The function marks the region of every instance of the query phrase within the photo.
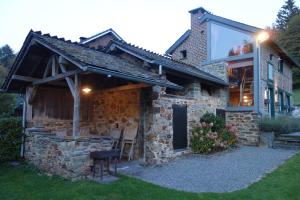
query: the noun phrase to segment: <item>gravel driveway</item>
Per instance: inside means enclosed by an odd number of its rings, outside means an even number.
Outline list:
[[[207,156],[194,155],[179,159],[162,166],[141,168],[137,170],[133,166],[128,168],[128,173],[129,175],[130,168],[137,171],[133,174],[133,176],[142,180],[165,187],[180,190],[192,192],[226,192],[238,190],[244,188],[257,181],[267,173],[272,171],[275,169],[287,159],[298,152],[294,150],[286,150],[257,147],[249,147],[243,146],[243,147],[215,155]],[[126,174],[126,170],[122,173]]]

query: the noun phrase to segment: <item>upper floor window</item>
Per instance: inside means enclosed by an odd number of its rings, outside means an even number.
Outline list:
[[[274,78],[273,75],[273,65],[270,63],[268,63],[268,80],[272,80],[272,82]]]
[[[237,56],[246,54],[254,52],[253,51],[253,38],[251,35],[238,31],[222,26],[212,23],[211,22],[210,48],[211,46],[210,50],[211,60],[225,58],[231,56]]]

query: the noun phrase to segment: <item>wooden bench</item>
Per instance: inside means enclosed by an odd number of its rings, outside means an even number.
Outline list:
[[[116,149],[115,150],[103,151],[95,151],[90,153],[90,158],[93,159],[93,166],[91,166],[91,169],[93,173],[93,177],[95,177],[95,173],[96,163],[98,160],[100,163],[100,176],[101,180],[103,180],[103,176],[104,164],[105,160],[107,163],[108,173],[111,174],[112,174],[110,171],[110,164],[111,160],[114,160],[114,175],[116,175],[117,171],[117,164],[119,160],[120,154],[120,150]]]

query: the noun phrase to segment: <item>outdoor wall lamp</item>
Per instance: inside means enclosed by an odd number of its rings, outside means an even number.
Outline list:
[[[89,94],[92,90],[92,89],[88,87],[84,87],[82,90],[84,94]]]
[[[259,32],[257,36],[256,37],[256,38],[258,42],[258,43],[262,43],[267,40],[268,40],[270,36],[268,32],[266,31],[262,31],[260,32]]]

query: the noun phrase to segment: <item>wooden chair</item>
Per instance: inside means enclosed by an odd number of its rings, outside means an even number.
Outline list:
[[[125,145],[128,144],[130,145],[130,149],[128,155],[128,161],[132,159],[133,157],[133,151],[134,145],[136,141],[136,138],[138,130],[138,123],[136,123],[132,125],[124,128],[123,137],[121,146],[120,159],[122,158],[124,150]]]
[[[80,136],[88,136],[90,133],[90,127],[80,127]]]
[[[113,149],[117,149],[119,144],[122,131],[122,130],[117,128],[113,128],[110,132],[110,137],[112,138],[113,142]]]

